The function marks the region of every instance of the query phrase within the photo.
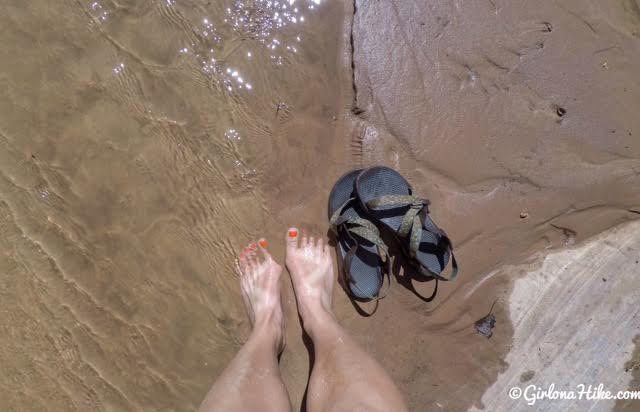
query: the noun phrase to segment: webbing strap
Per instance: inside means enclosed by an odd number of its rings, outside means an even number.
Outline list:
[[[354,281],[350,271],[352,261],[360,245],[357,239],[358,236],[376,245],[376,250],[381,259],[388,267],[389,263],[388,248],[380,236],[379,230],[371,221],[362,218],[342,215],[343,210],[356,198],[350,198],[336,209],[330,219],[330,228],[337,236],[342,232],[351,239],[354,245],[350,249],[345,256],[344,261],[344,270],[350,283],[364,295],[367,295],[362,292]],[[371,296],[371,298],[381,299],[385,296]],[[390,280],[387,281],[389,286]]]

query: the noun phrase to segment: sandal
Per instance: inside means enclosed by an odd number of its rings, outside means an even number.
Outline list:
[[[402,246],[403,252],[408,255],[409,261],[425,277],[448,281],[454,279],[458,273],[458,267],[451,242],[446,233],[435,224],[429,215],[429,201],[413,195],[411,187],[404,177],[394,170],[383,166],[377,166],[363,170],[356,178],[355,189],[362,208],[373,221],[385,227],[394,233]],[[452,264],[452,271],[448,278],[441,274],[448,264],[450,259]]]
[[[364,300],[381,299],[380,292],[383,283],[384,273],[383,266],[387,265],[387,274],[389,261],[387,251],[387,247],[380,237],[379,229],[364,214],[354,193],[354,182],[362,169],[357,169],[349,172],[342,176],[334,186],[329,196],[328,211],[331,229],[336,236],[337,250],[343,261],[342,271],[351,294],[356,300]]]

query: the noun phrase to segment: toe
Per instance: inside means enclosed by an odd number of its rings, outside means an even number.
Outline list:
[[[316,242],[317,242],[315,237],[311,236],[309,238],[308,244],[308,248],[314,251],[316,246]]]
[[[258,242],[258,247],[265,262],[269,262],[273,260],[270,254],[266,249],[268,244],[266,240],[267,239],[261,238]]]
[[[251,247],[247,247],[244,251],[245,257],[246,259],[251,260],[255,259],[256,255],[256,249],[252,249]]]
[[[258,257],[255,253],[251,253],[247,258],[249,270],[255,270],[258,266]]]
[[[324,239],[322,236],[317,239],[315,246],[318,252],[322,254],[323,253],[324,245]]]
[[[308,246],[309,242],[309,237],[307,231],[303,227],[302,231],[301,248],[305,248]]]
[[[298,248],[298,242],[299,232],[297,228],[293,228],[288,229],[286,237],[286,248],[287,252],[291,252]]]

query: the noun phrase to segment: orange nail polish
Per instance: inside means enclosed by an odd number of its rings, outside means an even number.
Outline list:
[[[259,240],[259,244],[262,248],[266,248],[267,246],[267,241],[265,239],[261,239]]]
[[[293,238],[297,237],[298,233],[298,231],[296,230],[289,230],[288,235],[289,237]]]

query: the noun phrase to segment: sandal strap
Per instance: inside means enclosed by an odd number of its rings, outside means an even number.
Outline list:
[[[340,207],[335,210],[330,219],[330,228],[337,237],[341,231],[348,236],[353,241],[354,245],[350,249],[345,256],[344,261],[345,274],[352,285],[357,288],[350,273],[351,263],[354,256],[360,244],[355,235],[368,241],[376,245],[376,250],[382,262],[389,268],[389,261],[388,248],[380,236],[379,229],[369,220],[357,217],[348,217],[341,214],[345,208],[352,202],[356,201],[355,196],[345,201]],[[370,297],[378,299],[384,298],[378,295]]]
[[[458,274],[459,270],[457,262],[455,256],[452,243],[450,239],[444,230],[438,228],[438,233],[441,237],[446,243],[451,255],[451,273],[447,278],[439,274],[434,276],[438,279],[444,281],[450,281],[456,278]]]
[[[334,212],[330,220],[330,228],[337,236],[340,230],[344,229],[356,243],[357,246],[359,242],[351,235],[354,234],[369,241],[377,246],[378,253],[383,260],[388,256],[388,248],[380,236],[379,229],[369,220],[357,217],[349,217],[342,215],[342,212],[349,203],[356,200],[355,198],[350,198]]]
[[[399,236],[404,237],[409,236],[409,249],[411,257],[415,258],[422,238],[423,221],[421,218],[422,213],[428,213],[429,200],[419,198],[412,195],[385,195],[372,199],[366,203],[366,207],[376,210],[382,207],[394,206],[395,207],[404,207],[409,206],[409,208],[403,217],[401,224],[397,232]]]
[[[372,199],[366,203],[367,207],[375,210],[384,207],[409,207],[403,218],[400,226],[397,232],[400,236],[405,237],[409,234],[409,252],[411,257],[415,259],[422,239],[422,229],[426,230],[436,234],[446,243],[451,255],[452,271],[448,278],[437,274],[432,274],[432,276],[440,280],[447,281],[453,280],[458,274],[458,265],[453,250],[452,242],[444,231],[436,226],[437,230],[433,232],[428,229],[424,228],[424,222],[427,218],[429,212],[428,207],[431,201],[416,197],[412,195],[385,195]]]

